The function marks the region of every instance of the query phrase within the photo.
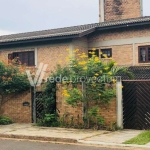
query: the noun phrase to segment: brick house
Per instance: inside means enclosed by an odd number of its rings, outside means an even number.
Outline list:
[[[53,69],[59,61],[61,59],[65,58],[68,54],[72,55],[73,50],[77,48],[86,53],[93,48],[97,48],[97,52],[100,58],[102,57],[99,52],[101,51],[106,54],[107,54],[108,58],[111,57],[120,65],[134,66],[149,65],[150,63],[150,17],[143,17],[142,12],[142,0],[100,0],[99,6],[100,10],[100,21],[99,23],[70,27],[33,32],[24,33],[8,35],[4,36],[0,36],[0,59],[4,59],[13,58],[18,56],[22,62],[27,64],[29,66],[34,66],[38,67],[41,62],[48,64],[48,70],[53,70]],[[71,51],[65,51],[68,47]],[[65,62],[62,62],[62,65],[65,65]],[[59,54],[63,54],[60,57]],[[14,117],[16,113],[15,111]]]

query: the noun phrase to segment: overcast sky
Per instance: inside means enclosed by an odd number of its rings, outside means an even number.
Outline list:
[[[49,29],[54,28],[58,28],[62,27],[78,25],[98,22],[98,13],[99,15],[98,6],[98,0],[0,0],[0,34],[7,34],[32,31]],[[143,0],[144,6],[144,16],[150,16],[150,0]]]

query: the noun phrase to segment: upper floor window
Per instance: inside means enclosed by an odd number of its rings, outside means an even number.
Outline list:
[[[150,62],[150,46],[140,46],[139,49],[139,62],[141,63],[145,63]]]
[[[9,60],[16,59],[16,63],[21,62],[21,64],[26,64],[28,66],[34,66],[35,64],[34,51],[27,51],[25,52],[16,52],[9,54],[8,53],[8,58]]]
[[[99,56],[99,49],[95,49],[97,50],[88,50],[88,57],[91,58],[93,54],[97,56],[98,58]]]
[[[109,58],[112,57],[112,49],[110,48],[108,49],[101,49],[102,55],[101,53],[101,58],[107,58],[105,57]]]

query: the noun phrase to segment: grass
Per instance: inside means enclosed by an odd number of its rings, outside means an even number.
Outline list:
[[[150,131],[146,131],[140,134],[136,137],[131,139],[124,142],[124,144],[131,144],[144,145],[150,142]]]

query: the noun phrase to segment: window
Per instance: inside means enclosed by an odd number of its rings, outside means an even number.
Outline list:
[[[142,46],[140,47],[139,48],[139,62],[141,63],[145,63],[150,62],[150,46]]]
[[[109,58],[112,57],[112,49],[110,48],[108,49],[101,49],[102,54],[101,53],[101,58],[106,58],[102,55],[104,54]]]
[[[92,57],[92,53],[93,51],[98,58],[99,56],[99,49],[95,49],[97,50],[88,50],[88,57],[91,58]]]
[[[22,64],[26,64],[28,66],[34,66],[35,64],[34,55],[34,51],[27,51],[25,52],[15,52],[11,54],[8,54],[8,59],[11,60],[15,58],[17,58]]]

